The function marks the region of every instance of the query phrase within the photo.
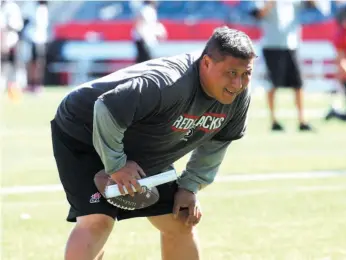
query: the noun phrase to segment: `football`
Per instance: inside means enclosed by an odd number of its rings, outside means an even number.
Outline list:
[[[94,182],[98,190],[107,201],[109,203],[113,205],[122,209],[128,210],[132,210],[144,208],[150,206],[154,204],[158,201],[159,197],[158,191],[156,187],[148,188],[142,185],[142,193],[135,192],[135,194],[133,197],[129,195],[121,195],[116,197],[108,198],[106,197],[105,192],[106,188],[111,185],[117,184],[112,180],[110,176],[106,174],[104,170],[102,170],[96,174],[94,178]]]

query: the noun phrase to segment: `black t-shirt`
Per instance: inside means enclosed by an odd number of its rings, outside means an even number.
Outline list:
[[[149,172],[163,169],[211,138],[222,141],[229,141],[238,139],[242,137],[246,128],[246,116],[250,99],[249,90],[246,90],[238,96],[232,104],[224,105],[206,95],[202,89],[200,84],[198,66],[198,56],[191,54],[186,54],[172,57],[156,59],[124,69],[97,80],[85,84],[67,95],[59,107],[56,117],[56,121],[63,130],[80,141],[92,144],[93,105],[98,98],[102,100],[116,121],[122,128],[126,128],[123,141],[124,149],[128,159],[136,161],[144,170]]]

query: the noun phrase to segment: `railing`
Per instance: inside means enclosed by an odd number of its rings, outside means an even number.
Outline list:
[[[74,86],[82,83],[91,80],[93,74],[107,74],[127,66],[133,64],[134,51],[131,43],[115,43],[115,45],[105,46],[99,46],[87,47],[96,50],[94,56],[93,51],[88,51],[82,48],[81,53],[86,53],[86,55],[79,55],[76,51],[79,45],[71,46],[66,46],[64,52],[66,57],[70,58],[73,62],[59,62],[50,64],[49,70],[54,73],[68,73],[68,85]],[[333,46],[328,42],[304,42],[298,52],[298,55],[303,75],[305,89],[309,91],[324,91],[332,89],[336,87],[336,83],[334,76],[336,70],[336,66],[333,62],[335,58],[335,52]],[[174,43],[170,43],[155,50],[156,56],[171,55],[190,51],[202,46],[204,43],[195,42],[193,43],[187,43],[183,45],[174,45]],[[266,78],[266,68],[261,53],[259,44],[256,44],[260,57],[256,60],[253,78],[253,88],[261,87],[266,88],[269,84]],[[83,59],[78,59],[78,57],[83,57]],[[107,56],[109,60],[104,60]]]

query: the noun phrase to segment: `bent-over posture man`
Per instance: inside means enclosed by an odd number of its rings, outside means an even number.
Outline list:
[[[216,29],[207,43],[202,55],[187,54],[152,60],[126,68],[99,79],[84,84],[70,93],[63,99],[51,124],[54,154],[60,176],[70,207],[67,220],[76,223],[67,241],[65,259],[78,260],[102,259],[103,248],[112,230],[115,220],[122,220],[136,217],[146,217],[160,231],[162,256],[163,260],[194,260],[201,259],[195,225],[200,221],[201,213],[196,195],[199,190],[212,182],[222,161],[227,148],[232,141],[240,138],[244,135],[250,98],[249,84],[255,56],[253,44],[248,36],[242,32],[224,27]],[[96,173],[103,169],[121,188],[126,187],[132,194],[131,185],[140,191],[137,180],[143,176],[151,176],[166,170],[176,161],[191,151],[193,152],[185,170],[177,181],[158,186],[160,198],[156,204],[139,210],[127,211],[111,205],[99,194],[93,180]]]

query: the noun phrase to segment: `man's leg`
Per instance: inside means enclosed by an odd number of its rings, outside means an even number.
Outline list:
[[[286,80],[287,86],[294,88],[295,96],[295,102],[297,109],[298,114],[299,130],[302,131],[311,131],[313,130],[311,126],[310,125],[306,123],[304,115],[304,105],[303,107],[304,100],[303,81],[300,68],[298,61],[297,54],[296,50],[287,50],[286,55],[287,53],[287,71],[289,72],[286,76]]]
[[[285,51],[278,49],[264,49],[263,52],[264,58],[266,65],[268,76],[269,76],[269,80],[272,86],[270,90],[268,91],[267,96],[268,106],[270,114],[270,118],[272,127],[272,130],[276,131],[280,131],[284,130],[282,126],[278,123],[276,116],[275,109],[276,108],[275,103],[275,95],[277,87],[285,85],[283,80],[285,76],[286,72],[286,62]]]
[[[304,124],[305,122],[304,116],[303,101],[304,100],[303,93],[304,95],[302,88],[297,88],[299,89],[294,89],[295,93],[295,103],[297,108],[298,116],[298,120],[300,124]]]
[[[298,113],[299,129],[301,131],[313,131],[314,129],[307,123],[306,122],[304,116],[304,109],[303,105],[304,101],[303,99],[304,95],[303,89],[302,88],[299,88],[295,89],[295,100]]]
[[[88,216],[77,217],[77,222],[70,235],[66,245],[65,254],[65,260],[75,260],[79,259],[88,260],[101,260],[103,255],[103,247],[107,240],[112,230],[114,224],[114,220],[111,217],[101,214],[86,215]]]
[[[198,238],[196,227],[186,226],[183,219],[174,219],[173,214],[169,214],[165,215],[150,217],[148,218],[153,226],[160,230],[161,234],[161,248],[162,260],[200,260],[200,254]]]
[[[267,95],[268,99],[268,105],[270,112],[270,118],[273,125],[277,120],[275,114],[275,98],[276,88],[274,87],[269,90]]]
[[[73,138],[64,133],[54,120],[51,122],[52,132],[52,139],[53,151],[59,173],[59,176],[65,192],[68,201],[71,206],[67,217],[67,221],[76,223],[70,235],[66,245],[65,256],[64,260],[77,260],[81,259],[86,260],[101,259],[102,249],[107,240],[112,228],[119,209],[111,205],[104,199],[98,191],[93,181],[95,174],[104,167],[97,153],[92,147]]]

